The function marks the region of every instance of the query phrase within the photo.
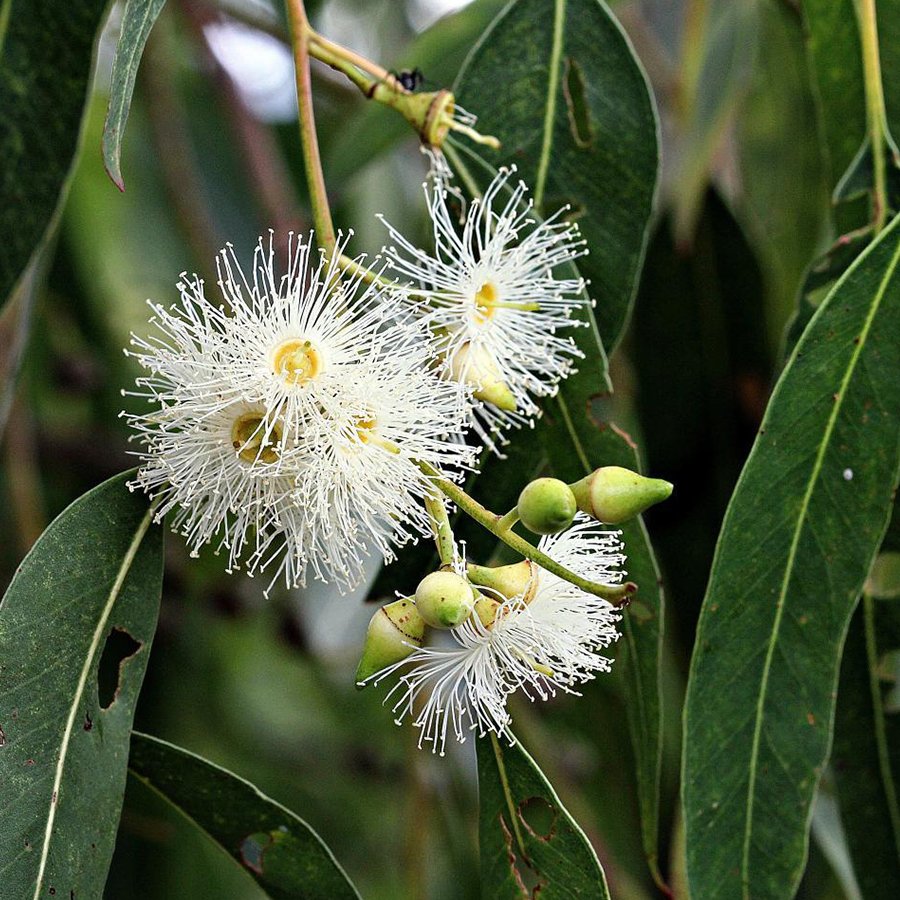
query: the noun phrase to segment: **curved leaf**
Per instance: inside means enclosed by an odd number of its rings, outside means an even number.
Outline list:
[[[888,522],[900,459],[900,224],[897,219],[848,269],[807,327],[776,388],[756,442],[726,515],[699,624],[686,704],[683,788],[691,892],[704,898],[785,897],[799,881],[806,855],[811,801],[829,749],[839,660],[847,623]]]
[[[591,282],[591,293],[597,300],[596,317],[604,343],[610,351],[616,344],[627,321],[644,252],[647,221],[654,202],[658,165],[657,122],[646,79],[619,24],[600,0],[555,0],[552,6],[543,0],[516,0],[499,16],[469,56],[459,76],[456,92],[461,105],[479,116],[479,128],[501,139],[501,152],[487,152],[490,165],[516,164],[533,190],[536,208],[545,216],[569,203],[591,251],[578,267]]]
[[[50,525],[21,565],[0,606],[0,778],[2,806],[0,813],[0,880],[5,898],[101,896],[113,849],[123,795],[130,730],[156,626],[162,579],[162,530],[152,525],[145,497],[126,490],[127,472],[104,483],[77,500]]]
[[[481,858],[482,896],[494,900],[515,900],[538,895],[544,900],[564,898],[610,898],[605,876],[590,842],[560,801],[554,790],[529,754],[517,743],[511,747],[503,745],[493,736],[476,741],[479,782],[479,834]]]
[[[116,47],[111,77],[109,105],[103,132],[102,147],[105,167],[111,179],[122,192],[125,188],[120,166],[121,145],[130,108],[135,81],[143,50],[152,28],[164,5],[167,0],[125,0],[122,12],[121,32]]]
[[[270,897],[288,900],[358,900],[359,895],[325,844],[306,822],[238,776],[192,753],[157,738],[135,732],[132,738],[129,768],[133,776],[153,789],[191,822],[205,832],[254,878]]]
[[[46,231],[56,208],[77,149],[82,114],[92,67],[94,39],[107,7],[107,0],[82,0],[76,3],[60,3],[56,0],[4,0],[0,5],[0,154],[3,164],[0,168],[0,306],[5,302]]]

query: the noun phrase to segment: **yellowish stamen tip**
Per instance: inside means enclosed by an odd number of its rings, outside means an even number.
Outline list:
[[[476,320],[479,324],[483,324],[491,320],[494,316],[496,312],[496,304],[499,298],[498,292],[494,284],[490,282],[485,282],[477,291],[474,298],[474,302],[476,309]]]
[[[372,417],[367,418],[359,417],[356,422],[357,435],[362,443],[368,443],[372,437],[375,428],[377,424],[376,419]]]
[[[252,412],[241,415],[233,422],[231,432],[232,445],[241,460],[250,463],[260,461],[264,463],[273,463],[277,461],[280,454],[279,447],[281,439],[281,429],[277,424],[273,425],[270,432],[266,434],[263,417],[259,413]]]
[[[279,375],[287,382],[291,384],[302,384],[315,378],[323,368],[323,361],[322,356],[310,340],[302,338],[292,338],[281,343],[276,349],[273,355],[272,364],[274,372]]]

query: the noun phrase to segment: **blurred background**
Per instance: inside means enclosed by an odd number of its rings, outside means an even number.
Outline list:
[[[662,121],[663,183],[637,302],[627,337],[611,358],[616,395],[602,411],[636,438],[650,473],[676,483],[674,498],[647,516],[669,600],[662,850],[678,860],[677,776],[681,700],[695,624],[723,511],[763,411],[804,269],[832,240],[829,195],[836,176],[821,151],[800,8],[788,0],[735,3],[693,0],[613,3],[651,79]],[[109,75],[120,16],[115,4],[97,51],[96,76],[84,127],[82,151],[55,242],[45,255],[45,276],[18,306],[19,322],[31,319],[29,344],[13,394],[0,467],[0,578],[4,588],[22,556],[51,519],[86,489],[134,464],[120,412],[137,371],[122,351],[130,332],[147,333],[147,299],[174,302],[179,272],[196,271],[215,284],[214,256],[227,240],[248,261],[258,234],[308,228],[291,64],[281,7],[262,0],[168,0],[142,62],[124,146],[124,195],[106,177],[99,152]],[[262,596],[265,580],[225,575],[222,561],[212,554],[190,562],[180,538],[169,535],[161,620],[135,726],[189,748],[237,772],[301,815],[322,835],[367,899],[477,897],[476,796],[471,741],[443,759],[416,750],[413,729],[395,726],[378,690],[354,691],[353,674],[371,607],[363,594],[339,598],[320,588]],[[523,702],[513,711],[517,732],[595,844],[617,899],[654,896],[642,854],[631,748],[616,674],[586,687],[584,700],[563,697],[537,708]],[[374,109],[342,77],[314,63],[316,109],[326,174],[339,226],[356,230],[356,250],[378,251],[384,236],[376,211],[423,241],[426,216],[420,188],[426,167],[413,133],[390,110]],[[395,70],[420,66],[429,88],[450,87],[465,55],[504,3],[492,0],[328,0],[307,4],[316,29]],[[252,898],[262,896],[252,881],[138,784],[130,783],[107,895],[111,898]],[[826,799],[817,808],[811,859],[800,897],[845,897],[826,853],[835,823]],[[7,348],[15,348],[15,321],[3,320]]]

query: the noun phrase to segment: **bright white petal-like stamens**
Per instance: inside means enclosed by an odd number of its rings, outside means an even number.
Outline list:
[[[484,193],[469,206],[461,230],[451,213],[447,186],[440,179],[426,189],[434,231],[434,254],[419,249],[388,224],[394,245],[384,250],[389,270],[412,285],[407,288],[407,296],[429,300],[428,319],[439,340],[439,348],[454,378],[478,382],[480,371],[493,371],[515,397],[516,410],[503,410],[490,403],[472,403],[473,422],[484,440],[490,443],[503,427],[527,421],[539,410],[533,398],[554,394],[558,381],[570,372],[573,359],[581,355],[570,338],[557,337],[556,330],[581,323],[571,318],[572,310],[589,302],[584,295],[585,282],[574,274],[558,277],[559,269],[588,252],[575,224],[561,220],[563,210],[540,223],[536,221],[524,182],[511,183],[515,168],[501,170]]]
[[[361,561],[374,546],[388,562],[394,558],[394,547],[432,532],[422,499],[436,491],[415,461],[423,461],[451,478],[472,467],[478,449],[453,439],[462,426],[456,388],[428,369],[431,358],[427,333],[411,332],[407,343],[396,346],[397,354],[389,360],[377,354],[355,368],[352,377],[330,398],[319,419],[317,430],[302,434],[299,454],[309,462],[298,474],[295,506],[312,538],[318,542],[318,552],[308,553],[316,576],[351,585],[361,571]]]
[[[286,275],[276,275],[274,243],[271,234],[267,245],[261,239],[254,254],[251,278],[246,277],[229,245],[218,260],[220,284],[233,313],[224,321],[224,353],[234,381],[241,385],[247,397],[256,398],[277,415],[288,433],[297,437],[302,429],[315,426],[347,381],[356,377],[351,368],[374,356],[389,360],[409,345],[410,328],[422,337],[412,308],[394,293],[386,291],[376,283],[364,285],[361,272],[345,277],[336,262],[347,246],[343,237],[329,258],[309,240],[289,235]]]
[[[201,280],[182,276],[180,306],[153,306],[158,336],[132,339],[131,354],[147,371],[131,394],[149,400],[156,407],[150,413],[127,416],[145,445],[136,482],[156,501],[158,518],[171,511],[173,525],[187,536],[192,552],[215,538],[228,550],[230,568],[242,562],[250,573],[265,569],[292,585],[304,584],[308,574],[350,589],[362,576],[364,558],[374,548],[390,559],[393,547],[429,530],[421,499],[433,489],[413,460],[423,461],[452,478],[472,463],[475,451],[458,440],[466,419],[456,388],[433,371],[435,348],[427,324],[391,293],[363,286],[359,278],[342,279],[334,263],[311,251],[312,244],[290,238],[287,275],[275,276],[273,241],[258,244],[251,277],[246,279],[229,247],[220,258],[221,285],[230,308],[217,307],[206,298]]]
[[[414,716],[413,723],[421,732],[419,743],[431,743],[432,749],[443,754],[448,734],[462,742],[472,729],[481,735],[490,731],[511,740],[507,698],[519,688],[531,700],[546,700],[560,690],[576,694],[574,687],[609,669],[611,661],[600,652],[619,638],[614,625],[621,617],[612,605],[539,568],[534,596],[527,604],[521,596],[501,601],[492,624],[487,628],[476,614],[451,632],[455,645],[420,648],[403,661],[374,676],[375,683],[397,670],[403,673],[387,697],[395,698],[393,708],[399,722],[406,716]],[[540,548],[580,576],[612,585],[624,578],[620,532],[602,530],[594,521],[580,513],[573,527],[562,534],[542,538]]]

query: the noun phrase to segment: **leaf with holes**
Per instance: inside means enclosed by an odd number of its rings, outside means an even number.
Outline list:
[[[0,4],[0,158],[4,161],[0,169],[0,306],[5,302],[51,222],[77,149],[81,121],[92,66],[94,40],[108,6],[107,0],[85,0],[75,3],[60,3],[56,0],[6,0]]]
[[[479,128],[500,138],[502,151],[486,155],[492,166],[515,163],[533,191],[537,210],[545,216],[569,203],[591,251],[579,264],[582,274],[591,281],[591,294],[597,299],[596,320],[608,350],[616,345],[628,317],[644,252],[647,223],[654,200],[658,166],[657,123],[645,76],[620,26],[604,4],[596,0],[516,0],[500,15],[466,60],[455,89],[461,106],[479,116]]]
[[[128,117],[136,76],[144,48],[152,28],[164,5],[166,0],[125,0],[123,9],[120,35],[116,47],[110,83],[110,95],[107,115],[103,131],[102,144],[104,163],[109,176],[120,190],[124,191],[125,187],[120,167],[121,146]]]
[[[830,746],[839,661],[848,621],[888,524],[900,461],[900,221],[896,219],[854,262],[821,305],[804,332],[775,389],[762,426],[726,514],[699,623],[686,703],[683,784],[689,878],[692,895],[708,898],[785,897],[797,884],[805,863],[811,802]]]
[[[609,897],[605,876],[593,848],[584,833],[561,803],[554,790],[529,754],[518,743],[509,748],[492,736],[476,741],[479,779],[479,833],[483,897],[501,900],[539,895],[543,900],[588,897],[598,900]]]
[[[288,900],[358,900],[359,895],[325,844],[306,822],[238,776],[188,751],[153,737],[135,732],[132,739],[129,766],[132,775],[154,790],[194,825],[204,831],[259,883],[268,896]]]
[[[147,499],[126,489],[127,473],[111,479],[74,502],[46,530],[21,565],[0,606],[0,780],[3,808],[0,812],[0,879],[5,897],[101,897],[113,849],[125,783],[128,746],[135,706],[144,676],[157,621],[162,579],[162,530],[151,523]]]

